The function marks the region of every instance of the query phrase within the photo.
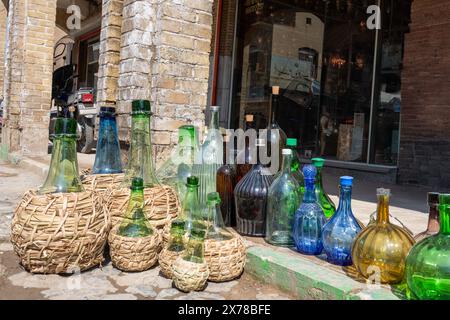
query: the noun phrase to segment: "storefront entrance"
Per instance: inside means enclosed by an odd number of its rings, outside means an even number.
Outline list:
[[[297,138],[299,142],[299,153],[306,159],[315,156],[322,156],[329,160],[393,166],[397,165],[399,146],[399,124],[401,108],[401,75],[404,37],[410,21],[410,0],[357,1],[353,0],[339,1],[306,0],[288,1],[247,0],[238,2],[233,56],[234,66],[230,80],[231,86],[229,127],[234,128],[242,127],[246,114],[253,114],[258,128],[265,128],[269,117],[271,86],[281,86],[280,108],[277,115],[277,121],[289,137]],[[371,5],[377,5],[381,10],[381,29],[373,28],[374,21],[366,10]]]

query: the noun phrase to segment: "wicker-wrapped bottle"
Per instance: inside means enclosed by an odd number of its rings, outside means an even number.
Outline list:
[[[164,247],[159,255],[159,264],[163,275],[171,279],[173,276],[173,264],[177,258],[182,256],[185,250],[184,236],[185,236],[185,222],[179,219],[174,219],[176,220],[172,221],[168,243],[166,247]]]

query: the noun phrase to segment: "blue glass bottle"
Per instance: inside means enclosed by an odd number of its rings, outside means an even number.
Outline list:
[[[294,240],[297,251],[304,254],[311,255],[320,255],[323,249],[322,234],[322,229],[326,222],[326,218],[323,211],[317,201],[314,185],[317,172],[317,169],[311,165],[306,165],[303,170],[305,185],[305,192],[302,204],[300,206],[295,213],[293,231]]]
[[[353,179],[354,178],[345,176],[340,178],[340,200],[338,208],[336,212],[324,227],[322,233],[324,250],[330,263],[342,266],[348,266],[352,265],[351,251],[354,240],[361,230],[360,225],[352,213],[351,202]]]
[[[95,162],[93,168],[93,174],[116,174],[122,172],[122,163],[120,153],[120,148],[116,118],[115,107],[101,107],[99,115],[100,120]]]

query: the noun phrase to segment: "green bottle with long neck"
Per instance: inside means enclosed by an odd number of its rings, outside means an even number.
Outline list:
[[[77,124],[76,120],[72,118],[57,118],[55,125],[55,133],[53,139],[53,147],[51,161],[47,177],[45,182],[39,190],[39,194],[59,193],[80,192],[84,191],[84,189],[80,179],[77,158],[76,143],[77,137],[76,132]]]
[[[184,241],[185,229],[185,225],[183,221],[181,220],[175,219],[171,224],[170,237],[168,245],[167,250],[174,252],[181,252],[186,249],[185,248]]]
[[[188,244],[187,242],[185,253],[183,257],[184,260],[195,263],[204,263],[204,252],[205,248],[204,243],[205,239],[206,231],[201,225],[194,224],[189,237]]]
[[[297,148],[298,144],[297,139],[293,138],[288,138],[286,141],[286,148],[291,149],[292,151],[291,172],[294,177],[298,183],[299,184],[300,192],[300,197],[302,198],[304,194],[305,190],[305,186],[303,174],[301,168],[301,164],[299,155],[297,151]]]
[[[199,188],[199,180],[196,176],[192,176],[187,178],[186,188],[186,192],[185,197],[182,203],[182,210],[180,215],[178,219],[184,222],[185,226],[185,230],[187,234],[190,234],[192,227],[194,221],[198,220],[202,221],[203,219],[200,208],[198,192]]]
[[[125,237],[145,237],[153,234],[153,229],[146,216],[144,212],[144,187],[142,178],[133,178],[131,187],[130,198],[128,204],[127,210],[124,218],[118,230],[118,234]]]
[[[323,211],[328,220],[333,216],[336,211],[336,206],[325,191],[323,186],[322,177],[322,171],[325,161],[324,159],[320,158],[313,158],[312,161],[313,165],[317,168],[317,175],[315,185],[315,191],[317,200]]]
[[[150,101],[146,100],[136,100],[132,102],[131,141],[129,152],[128,166],[126,174],[125,184],[129,184],[134,177],[142,178],[144,182],[144,188],[149,188],[160,185],[155,175],[152,152],[151,131],[150,125],[151,111]]]

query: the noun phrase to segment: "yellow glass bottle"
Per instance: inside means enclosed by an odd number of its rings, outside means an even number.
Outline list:
[[[352,249],[352,258],[356,268],[363,277],[379,283],[388,284],[393,284],[402,282],[404,275],[406,258],[414,243],[413,239],[409,233],[401,227],[391,224],[389,220],[389,209],[390,189],[377,189],[377,195],[378,199],[377,220],[373,223],[369,224],[356,238]]]

